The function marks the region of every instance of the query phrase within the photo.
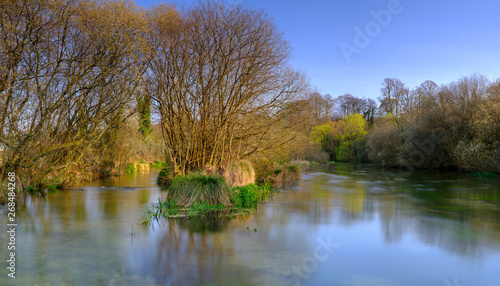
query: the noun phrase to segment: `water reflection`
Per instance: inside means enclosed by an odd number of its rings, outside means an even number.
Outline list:
[[[336,164],[317,167],[305,173],[299,187],[287,188],[259,207],[258,211],[249,215],[232,217],[216,214],[203,218],[196,217],[177,220],[160,220],[149,226],[137,224],[144,219],[145,206],[165,194],[155,184],[155,171],[105,180],[78,187],[71,191],[53,193],[44,198],[27,196],[20,200],[18,239],[19,274],[15,285],[291,285],[285,282],[298,281],[303,285],[441,285],[445,279],[460,278],[461,285],[497,285],[496,271],[500,266],[500,179],[479,179],[451,173],[410,172],[380,169],[370,165]],[[313,270],[308,268],[320,241],[331,237],[339,246],[323,261],[318,261]],[[301,273],[295,280],[284,280],[287,273]],[[10,285],[4,274],[0,279],[0,285]],[[1,232],[2,242],[7,237]],[[2,216],[7,210],[1,207]]]

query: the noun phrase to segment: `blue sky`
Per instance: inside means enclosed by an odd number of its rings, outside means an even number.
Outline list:
[[[360,97],[378,98],[382,81],[387,77],[401,79],[408,87],[413,88],[426,80],[432,80],[439,84],[444,84],[474,73],[481,73],[493,81],[500,77],[500,1],[475,1],[385,0],[363,0],[311,1],[224,0],[227,4],[240,3],[254,9],[263,9],[271,15],[293,48],[292,66],[303,71],[310,77],[311,83],[322,93],[336,96],[347,93]],[[153,0],[135,0],[136,4],[145,7],[161,2],[176,3],[178,8],[187,7],[198,1],[188,0],[169,1]],[[340,49],[342,44],[357,50],[349,56]],[[364,42],[356,28],[362,31],[370,41]],[[371,11],[384,16],[378,23]],[[358,34],[358,42],[354,40]]]

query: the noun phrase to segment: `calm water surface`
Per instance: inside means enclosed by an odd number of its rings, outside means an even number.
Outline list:
[[[298,187],[287,188],[259,207],[257,212],[244,217],[157,221],[150,226],[142,225],[145,207],[165,194],[155,183],[157,171],[119,177],[77,187],[81,189],[54,193],[42,198],[29,196],[19,200],[20,208],[17,212],[17,279],[8,279],[5,266],[1,272],[0,285],[310,285],[375,286],[379,285],[500,286],[500,179],[471,178],[460,174],[384,170],[370,165],[336,164],[315,167],[305,172]],[[1,231],[1,258],[6,258],[7,235]],[[6,230],[6,209],[1,207],[1,227]]]

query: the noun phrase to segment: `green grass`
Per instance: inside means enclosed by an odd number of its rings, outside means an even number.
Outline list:
[[[192,205],[218,205],[231,206],[234,193],[223,177],[218,175],[208,175],[197,172],[187,174],[175,177],[172,181],[168,189],[168,201],[175,201],[180,207],[189,207]]]
[[[257,204],[261,201],[265,200],[273,193],[274,189],[270,183],[267,183],[260,186],[253,184],[241,187],[233,187],[233,191],[235,192],[234,204],[236,207],[245,209],[250,208],[256,208]]]

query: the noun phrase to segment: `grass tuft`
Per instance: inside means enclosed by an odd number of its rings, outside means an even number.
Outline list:
[[[229,184],[233,186],[243,186],[255,183],[255,171],[253,166],[251,162],[247,160],[241,160],[235,162],[224,172],[224,176]]]
[[[232,206],[233,192],[222,176],[216,175],[207,175],[197,172],[187,174],[175,177],[170,184],[168,191],[168,200],[176,202],[178,206],[184,207],[188,207],[195,204],[200,205],[206,204],[209,205],[217,205]]]

